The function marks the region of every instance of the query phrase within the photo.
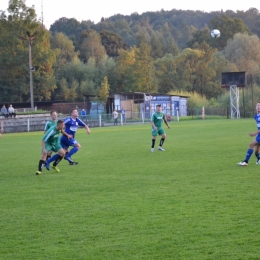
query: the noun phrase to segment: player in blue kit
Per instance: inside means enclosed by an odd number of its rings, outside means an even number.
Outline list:
[[[71,145],[73,148],[65,155],[64,159],[69,161],[69,164],[72,165],[78,164],[79,163],[72,161],[71,156],[77,152],[81,147],[79,143],[75,140],[75,135],[77,130],[79,126],[81,126],[85,128],[88,134],[92,133],[91,132],[89,128],[83,121],[78,118],[78,113],[77,109],[72,109],[70,112],[70,117],[66,118],[64,121],[65,127],[65,131],[69,136],[62,135],[60,139],[61,146],[62,146],[64,150],[68,151],[68,149]]]
[[[259,164],[259,159],[257,151],[260,144],[260,103],[259,101],[256,105],[256,111],[258,113],[254,116],[254,120],[255,119],[258,131],[257,132],[253,132],[249,134],[251,137],[256,136],[255,140],[251,141],[249,145],[249,147],[247,151],[246,156],[244,160],[238,163],[237,164],[241,166],[247,166],[248,164],[248,162],[253,152],[254,147],[256,147],[256,156],[258,157],[257,164]]]

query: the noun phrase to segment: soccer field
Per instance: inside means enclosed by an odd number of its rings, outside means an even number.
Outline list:
[[[167,136],[164,146],[165,152],[150,153],[151,133],[150,124],[97,128],[92,128],[90,136],[81,128],[77,133],[76,138],[83,148],[72,158],[80,163],[75,166],[69,166],[67,161],[62,161],[58,166],[61,172],[43,170],[43,175],[35,176],[40,155],[43,132],[4,134],[0,142],[0,259],[120,259],[238,259],[260,259],[260,165],[255,164],[256,160],[253,154],[247,167],[240,167],[235,164],[244,158],[249,143],[252,139],[248,134],[257,130],[253,118],[240,120],[202,120],[170,122],[171,130],[164,126]],[[157,137],[156,148],[159,142]]]

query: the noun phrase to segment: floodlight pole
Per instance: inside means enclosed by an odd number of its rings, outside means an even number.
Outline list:
[[[30,94],[31,106],[32,110],[34,107],[34,103],[33,88],[33,82],[32,67],[32,62],[31,47],[31,40],[29,36],[28,40],[28,44],[29,56],[29,65],[30,81]]]
[[[33,88],[33,77],[32,72],[35,71],[34,67],[32,65],[32,60],[31,47],[31,43],[34,38],[38,33],[38,31],[34,32],[32,36],[28,30],[26,33],[28,37],[28,39],[24,37],[20,36],[20,38],[24,40],[28,40],[28,44],[29,58],[29,65],[30,81],[30,94],[31,104],[31,108],[34,109],[34,105]]]
[[[240,118],[239,101],[239,88],[235,85],[230,85],[230,105],[231,115],[231,119],[234,119],[236,115],[237,120],[238,119]]]

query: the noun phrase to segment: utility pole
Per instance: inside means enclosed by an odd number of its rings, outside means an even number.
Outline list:
[[[29,58],[29,65],[30,81],[30,96],[31,104],[31,108],[34,109],[34,105],[33,88],[33,79],[32,72],[36,70],[35,69],[32,65],[32,61],[31,48],[31,43],[32,41],[38,33],[38,31],[34,32],[33,35],[30,35],[30,33],[28,30],[26,33],[28,37],[29,38],[27,39],[24,37],[20,36],[20,38],[27,41],[28,39],[28,44]]]

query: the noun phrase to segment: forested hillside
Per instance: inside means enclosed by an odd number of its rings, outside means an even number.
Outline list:
[[[117,15],[107,18],[102,18],[100,22],[96,24],[88,20],[82,21],[63,17],[57,20],[48,31],[38,20],[34,8],[27,7],[22,0],[12,0],[7,11],[0,14],[0,102],[21,102],[30,100],[30,81],[28,67],[28,41],[30,42],[32,54],[32,66],[37,69],[33,72],[33,84],[35,101],[48,100],[82,101],[83,95],[97,95],[109,91],[109,95],[120,92],[130,92],[134,91],[166,93],[178,92],[195,93],[209,100],[216,100],[225,92],[221,87],[221,73],[225,71],[245,71],[250,75],[251,85],[259,86],[260,54],[260,15],[258,10],[254,8],[244,11],[210,12],[176,10],[152,12],[147,12],[140,15],[135,13],[129,16]],[[221,37],[217,39],[210,38],[210,30],[217,28],[221,33]],[[37,32],[33,38],[27,37]]]

